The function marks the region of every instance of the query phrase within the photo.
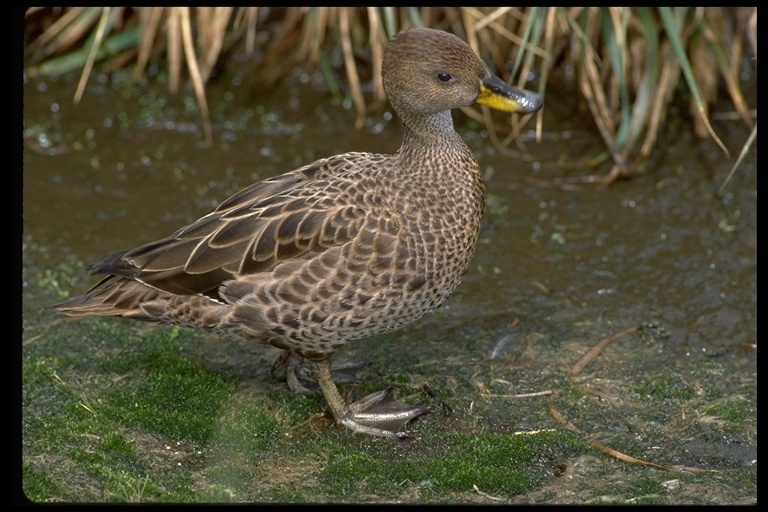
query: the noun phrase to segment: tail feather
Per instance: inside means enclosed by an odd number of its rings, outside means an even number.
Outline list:
[[[80,317],[89,316],[123,316],[137,319],[152,320],[143,313],[140,307],[142,303],[158,298],[163,292],[129,279],[110,276],[102,280],[84,294],[53,305],[45,309],[70,316]]]

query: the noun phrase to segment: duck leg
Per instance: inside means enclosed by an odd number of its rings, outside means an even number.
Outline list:
[[[429,408],[411,406],[395,400],[391,395],[391,390],[387,389],[370,394],[348,406],[338,391],[332,379],[332,372],[329,360],[322,361],[309,361],[315,377],[337,424],[343,425],[356,432],[379,436],[388,437],[405,438],[407,434],[405,427],[408,421],[426,412]]]
[[[291,352],[283,351],[273,364],[271,369],[272,375],[278,377],[283,375],[290,390],[294,392],[321,392],[311,369],[305,363],[305,359]],[[356,383],[360,380],[357,373],[367,367],[370,363],[364,362],[350,362],[332,366],[332,378],[335,383]]]

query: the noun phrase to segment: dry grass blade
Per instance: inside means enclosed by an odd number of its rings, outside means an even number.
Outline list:
[[[511,69],[512,74],[516,74],[520,65],[520,61],[524,56],[530,59],[534,57],[547,58],[549,54],[530,40],[530,34],[534,23],[539,21],[540,17],[546,17],[548,12],[555,13],[557,9],[553,8],[549,9],[532,8],[527,14],[523,14],[519,8],[498,8],[487,14],[476,8],[464,7],[461,11],[466,14],[468,19],[463,23],[467,40],[471,47],[479,52],[481,48],[478,39],[483,36],[483,49],[493,51],[498,48],[506,48],[504,42],[507,41],[522,49],[517,55],[516,60]],[[510,29],[506,20],[511,17],[522,22],[523,36],[519,36],[516,32]],[[501,37],[493,41],[487,38],[488,30],[484,30],[486,26]],[[496,20],[503,15],[507,18],[501,22]],[[504,57],[499,64],[503,64],[508,60]],[[524,77],[527,73],[521,71],[520,76]]]
[[[226,35],[227,26],[230,20],[234,10],[232,7],[198,7],[196,17],[198,32],[198,46],[201,52],[201,57],[199,62],[200,76],[203,83],[207,82],[214,67],[219,58]]]
[[[380,17],[376,8],[368,7],[368,14],[370,30],[370,37],[369,41],[371,46],[372,74],[374,81],[374,101],[376,106],[385,102],[386,98],[381,77],[381,69],[383,58],[383,50],[387,40],[383,22]]]
[[[543,9],[534,7],[529,10],[529,15],[524,18],[523,25],[523,36],[520,42],[515,62],[512,68],[512,75],[518,75],[517,87],[526,88],[526,79],[532,74],[535,67],[535,57],[544,54],[549,56],[548,52],[543,52],[539,47],[550,13],[554,16],[555,9]],[[531,117],[514,116],[511,124],[512,129],[504,141],[505,146],[509,144],[514,140],[522,151],[522,142],[519,136]],[[543,113],[540,109],[536,114],[537,126],[536,125],[537,140],[541,140],[541,134],[543,119]],[[539,83],[539,91],[542,97],[545,98],[545,73]],[[549,62],[549,58],[545,58],[545,63]],[[498,25],[494,21],[494,26]]]
[[[725,82],[734,105],[737,111],[740,115],[746,126],[751,128],[753,124],[749,109],[737,82],[738,78],[739,70],[736,66],[740,63],[741,49],[741,38],[735,38],[732,47],[731,56],[727,57],[716,36],[713,29],[709,23],[702,23],[702,28],[707,44],[707,51],[720,69],[723,78]]]
[[[707,131],[713,139],[720,147],[726,155],[729,155],[729,151],[714,131],[709,122],[706,112],[706,108],[699,92],[699,88],[681,39],[680,23],[671,8],[667,7],[659,7],[661,20],[668,38],[677,57],[689,88],[694,97],[696,104],[695,112],[699,115]]]
[[[354,8],[341,8],[339,17],[340,25],[342,50],[344,58],[346,72],[349,83],[352,96],[354,102],[358,113],[355,123],[356,128],[362,128],[366,113],[366,105],[362,93],[360,81],[354,59],[350,29],[350,15]]]
[[[565,418],[563,414],[550,403],[549,402],[548,407],[549,411],[553,418],[563,425],[566,429],[572,432],[580,434],[581,430],[572,423]]]
[[[505,15],[515,8],[509,7],[499,7],[488,14],[481,17],[473,26],[474,30],[477,31],[484,27],[488,24],[494,21],[500,17]]]
[[[312,7],[309,11],[302,31],[301,40],[298,46],[298,54],[300,59],[307,60],[314,63],[318,61],[320,54],[320,49],[324,41],[324,37],[328,30],[329,7]]]
[[[132,80],[137,81],[143,73],[150,56],[153,46],[159,30],[160,23],[166,10],[159,8],[140,8],[139,12],[140,18],[140,24],[142,28],[137,59],[137,63],[132,74]]]
[[[646,44],[639,44],[639,38],[635,38],[632,44],[628,43],[630,53],[628,57],[632,70],[627,72],[627,79],[635,84],[637,91],[634,103],[631,107],[631,117],[628,124],[627,144],[633,147],[644,131],[648,133],[652,131],[656,134],[661,117],[654,118],[654,103],[660,96],[659,75],[661,74],[659,55],[659,36],[656,23],[649,8],[638,8],[637,13],[637,23],[642,34],[642,41]]]
[[[494,55],[493,61],[501,68],[507,67],[511,53],[516,51],[515,63],[512,67],[511,76],[519,75],[518,86],[525,87],[524,81],[531,71],[534,57],[548,55],[536,45],[540,37],[545,11],[536,12],[536,8],[531,9],[527,15],[522,14],[520,9],[512,8],[498,8],[486,13],[476,8],[462,8],[461,12],[465,15],[464,27],[466,40],[479,54],[482,49],[489,49]],[[468,108],[461,110],[468,116],[484,124],[488,129],[491,143],[500,151],[507,152],[509,143],[514,140],[521,146],[519,135],[524,128],[529,117],[511,116],[512,122],[505,125],[505,129],[512,128],[503,140],[499,136],[498,130],[488,107],[481,107],[479,115],[476,109]],[[520,38],[506,26],[495,21],[503,16],[523,20],[524,36]],[[518,73],[518,68],[524,59],[523,69]],[[531,33],[538,34],[532,42]],[[542,94],[544,84],[541,84]],[[509,77],[508,82],[513,81]],[[538,120],[542,119],[539,115]]]
[[[554,47],[556,23],[557,9],[551,8],[546,11],[546,19],[544,24],[543,49],[545,55],[541,64],[541,73],[538,91],[542,99],[546,100],[546,84],[553,65]],[[542,140],[543,120],[544,111],[540,110],[536,115],[536,140],[540,142]]]
[[[575,43],[577,50],[575,57],[580,58],[584,51],[589,52],[589,57],[596,61],[598,65],[602,65],[599,55],[595,49],[591,44],[589,38],[576,21],[576,18],[580,16],[582,12],[585,8],[573,8],[566,11],[565,19],[569,27],[574,32],[568,36],[572,39],[572,47]],[[586,8],[589,17],[594,15],[594,8]]]
[[[512,398],[516,399],[525,398],[530,398],[540,396],[545,396],[550,395],[554,392],[551,390],[545,390],[543,391],[526,393],[512,394],[497,394],[482,392],[480,396],[484,398]]]
[[[600,81],[595,61],[587,57],[584,59],[583,70],[584,72],[578,80],[579,87],[587,103],[589,109],[606,146],[611,150],[614,148],[614,125],[610,110],[607,105],[606,99]]]
[[[291,65],[304,56],[296,52],[299,38],[303,32],[301,28],[308,12],[313,12],[312,8],[290,8],[285,10],[285,15],[281,23],[275,27],[274,31],[270,33],[267,46],[263,50],[264,57],[259,66],[259,78],[264,86],[276,84],[291,69]]]
[[[497,21],[502,15],[520,20],[527,24],[536,17],[534,7],[531,14],[527,16],[520,13],[520,9],[506,7],[495,9],[490,14],[485,14],[477,8],[463,8],[463,11],[471,17],[472,21],[465,22],[465,29],[467,33],[467,40],[476,51],[480,50],[477,38],[486,32],[485,27],[493,31],[515,45],[520,47],[538,57],[545,58],[547,52],[528,42],[525,36],[521,37],[510,29],[506,23]],[[491,50],[502,45],[498,41],[494,44],[487,40],[487,48]],[[515,62],[512,69],[513,73],[519,66],[519,62]]]
[[[209,112],[206,99],[203,81],[200,73],[192,39],[191,21],[189,15],[189,8],[183,7],[176,10],[177,14],[180,18],[180,23],[186,60],[203,118],[203,123],[205,139],[208,144],[212,144],[213,138]]]
[[[708,470],[697,468],[684,466],[663,464],[658,464],[642,460],[623,453],[602,444],[594,440],[590,440],[589,442],[592,446],[609,455],[623,461],[644,466],[652,467],[660,470],[682,472],[700,473],[707,472],[718,472],[715,470]]]
[[[573,365],[570,371],[571,375],[577,375],[588,364],[597,357],[602,350],[618,338],[638,330],[638,326],[633,326],[600,341],[588,349],[586,353],[581,357],[577,363]]]
[[[646,461],[636,458],[604,445],[593,439],[588,439],[587,442],[595,448],[613,457],[626,462],[655,468],[660,470],[682,472],[700,473],[703,472],[714,472],[716,471],[677,465],[659,464]],[[579,434],[582,434],[581,430],[569,421],[550,402],[549,407],[550,414],[569,431]]]
[[[718,194],[722,194],[723,191],[727,185],[733,175],[735,171],[741,163],[754,142],[756,138],[757,128],[757,124],[755,124],[750,135],[741,150],[739,156],[730,171],[723,183],[718,190]]]
[[[676,61],[672,58],[669,44],[665,42],[661,46],[660,55],[661,67],[661,74],[657,88],[653,98],[653,104],[650,111],[650,117],[645,137],[640,150],[640,158],[647,156],[651,151],[658,136],[658,131],[662,121],[666,107],[673,93],[679,78],[680,68]]]
[[[709,105],[715,98],[717,93],[718,75],[715,71],[717,67],[714,57],[700,31],[698,30],[688,43],[688,53],[690,57],[690,64],[692,73],[695,78],[701,101],[700,105],[696,97],[691,98],[690,105],[694,131],[699,138],[705,138],[708,134],[708,129],[703,118],[709,118]],[[698,116],[697,111],[701,105],[705,116]]]
[[[180,79],[182,56],[182,47],[180,23],[180,18],[176,13],[175,8],[169,8],[169,13],[166,31],[167,47],[167,52],[169,64],[169,88],[172,93],[178,92]]]
[[[49,27],[45,30],[34,40],[28,45],[25,51],[25,58],[32,54],[39,48],[43,48],[43,57],[50,55],[58,51],[59,49],[69,47],[75,41],[83,36],[84,31],[89,30],[93,20],[99,17],[98,9],[77,7],[67,11]],[[27,15],[32,14],[28,12]]]
[[[107,28],[112,9],[113,8],[107,7],[102,10],[99,22],[91,48],[78,84],[74,99],[75,104],[79,103],[81,98],[96,56],[100,47],[102,41]]]
[[[258,18],[259,8],[257,7],[247,7],[238,12],[245,12],[246,21],[245,26],[246,41],[245,42],[245,51],[250,54],[254,51],[256,39],[256,26]]]
[[[504,498],[496,497],[484,492],[479,489],[476,484],[473,484],[473,490],[479,495],[492,500],[496,501],[500,501]]]
[[[600,62],[590,42],[593,37],[591,33],[597,29],[599,22],[596,18],[597,12],[590,9],[586,35],[582,43],[584,45],[580,52],[581,65],[578,83],[605,143],[608,148],[614,148],[615,144],[614,136],[615,128],[611,109],[608,104],[599,71]]]

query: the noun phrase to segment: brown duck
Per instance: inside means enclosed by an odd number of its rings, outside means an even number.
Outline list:
[[[218,335],[272,345],[307,360],[336,422],[361,433],[404,438],[406,422],[427,410],[395,401],[387,390],[374,393],[348,406],[332,381],[329,357],[350,341],[392,331],[414,321],[441,304],[457,286],[474,253],[484,206],[484,182],[472,153],[452,127],[451,109],[479,103],[507,112],[532,113],[541,107],[541,99],[533,93],[514,89],[491,73],[481,59],[459,37],[440,31],[416,27],[396,35],[385,49],[382,71],[384,89],[403,127],[402,147],[393,155],[353,152],[322,159],[285,174],[253,184],[223,202],[214,211],[162,240],[110,254],[89,268],[90,274],[107,276],[84,294],[50,307],[57,312],[73,316],[101,315],[188,326]]]

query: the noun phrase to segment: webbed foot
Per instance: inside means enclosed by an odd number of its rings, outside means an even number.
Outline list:
[[[411,420],[429,411],[427,407],[415,407],[398,401],[393,398],[390,389],[379,391],[368,395],[350,405],[346,404],[336,388],[331,375],[331,366],[328,360],[318,362],[310,361],[314,375],[325,397],[327,403],[336,422],[358,432],[377,436],[401,438],[407,437],[406,424]]]

